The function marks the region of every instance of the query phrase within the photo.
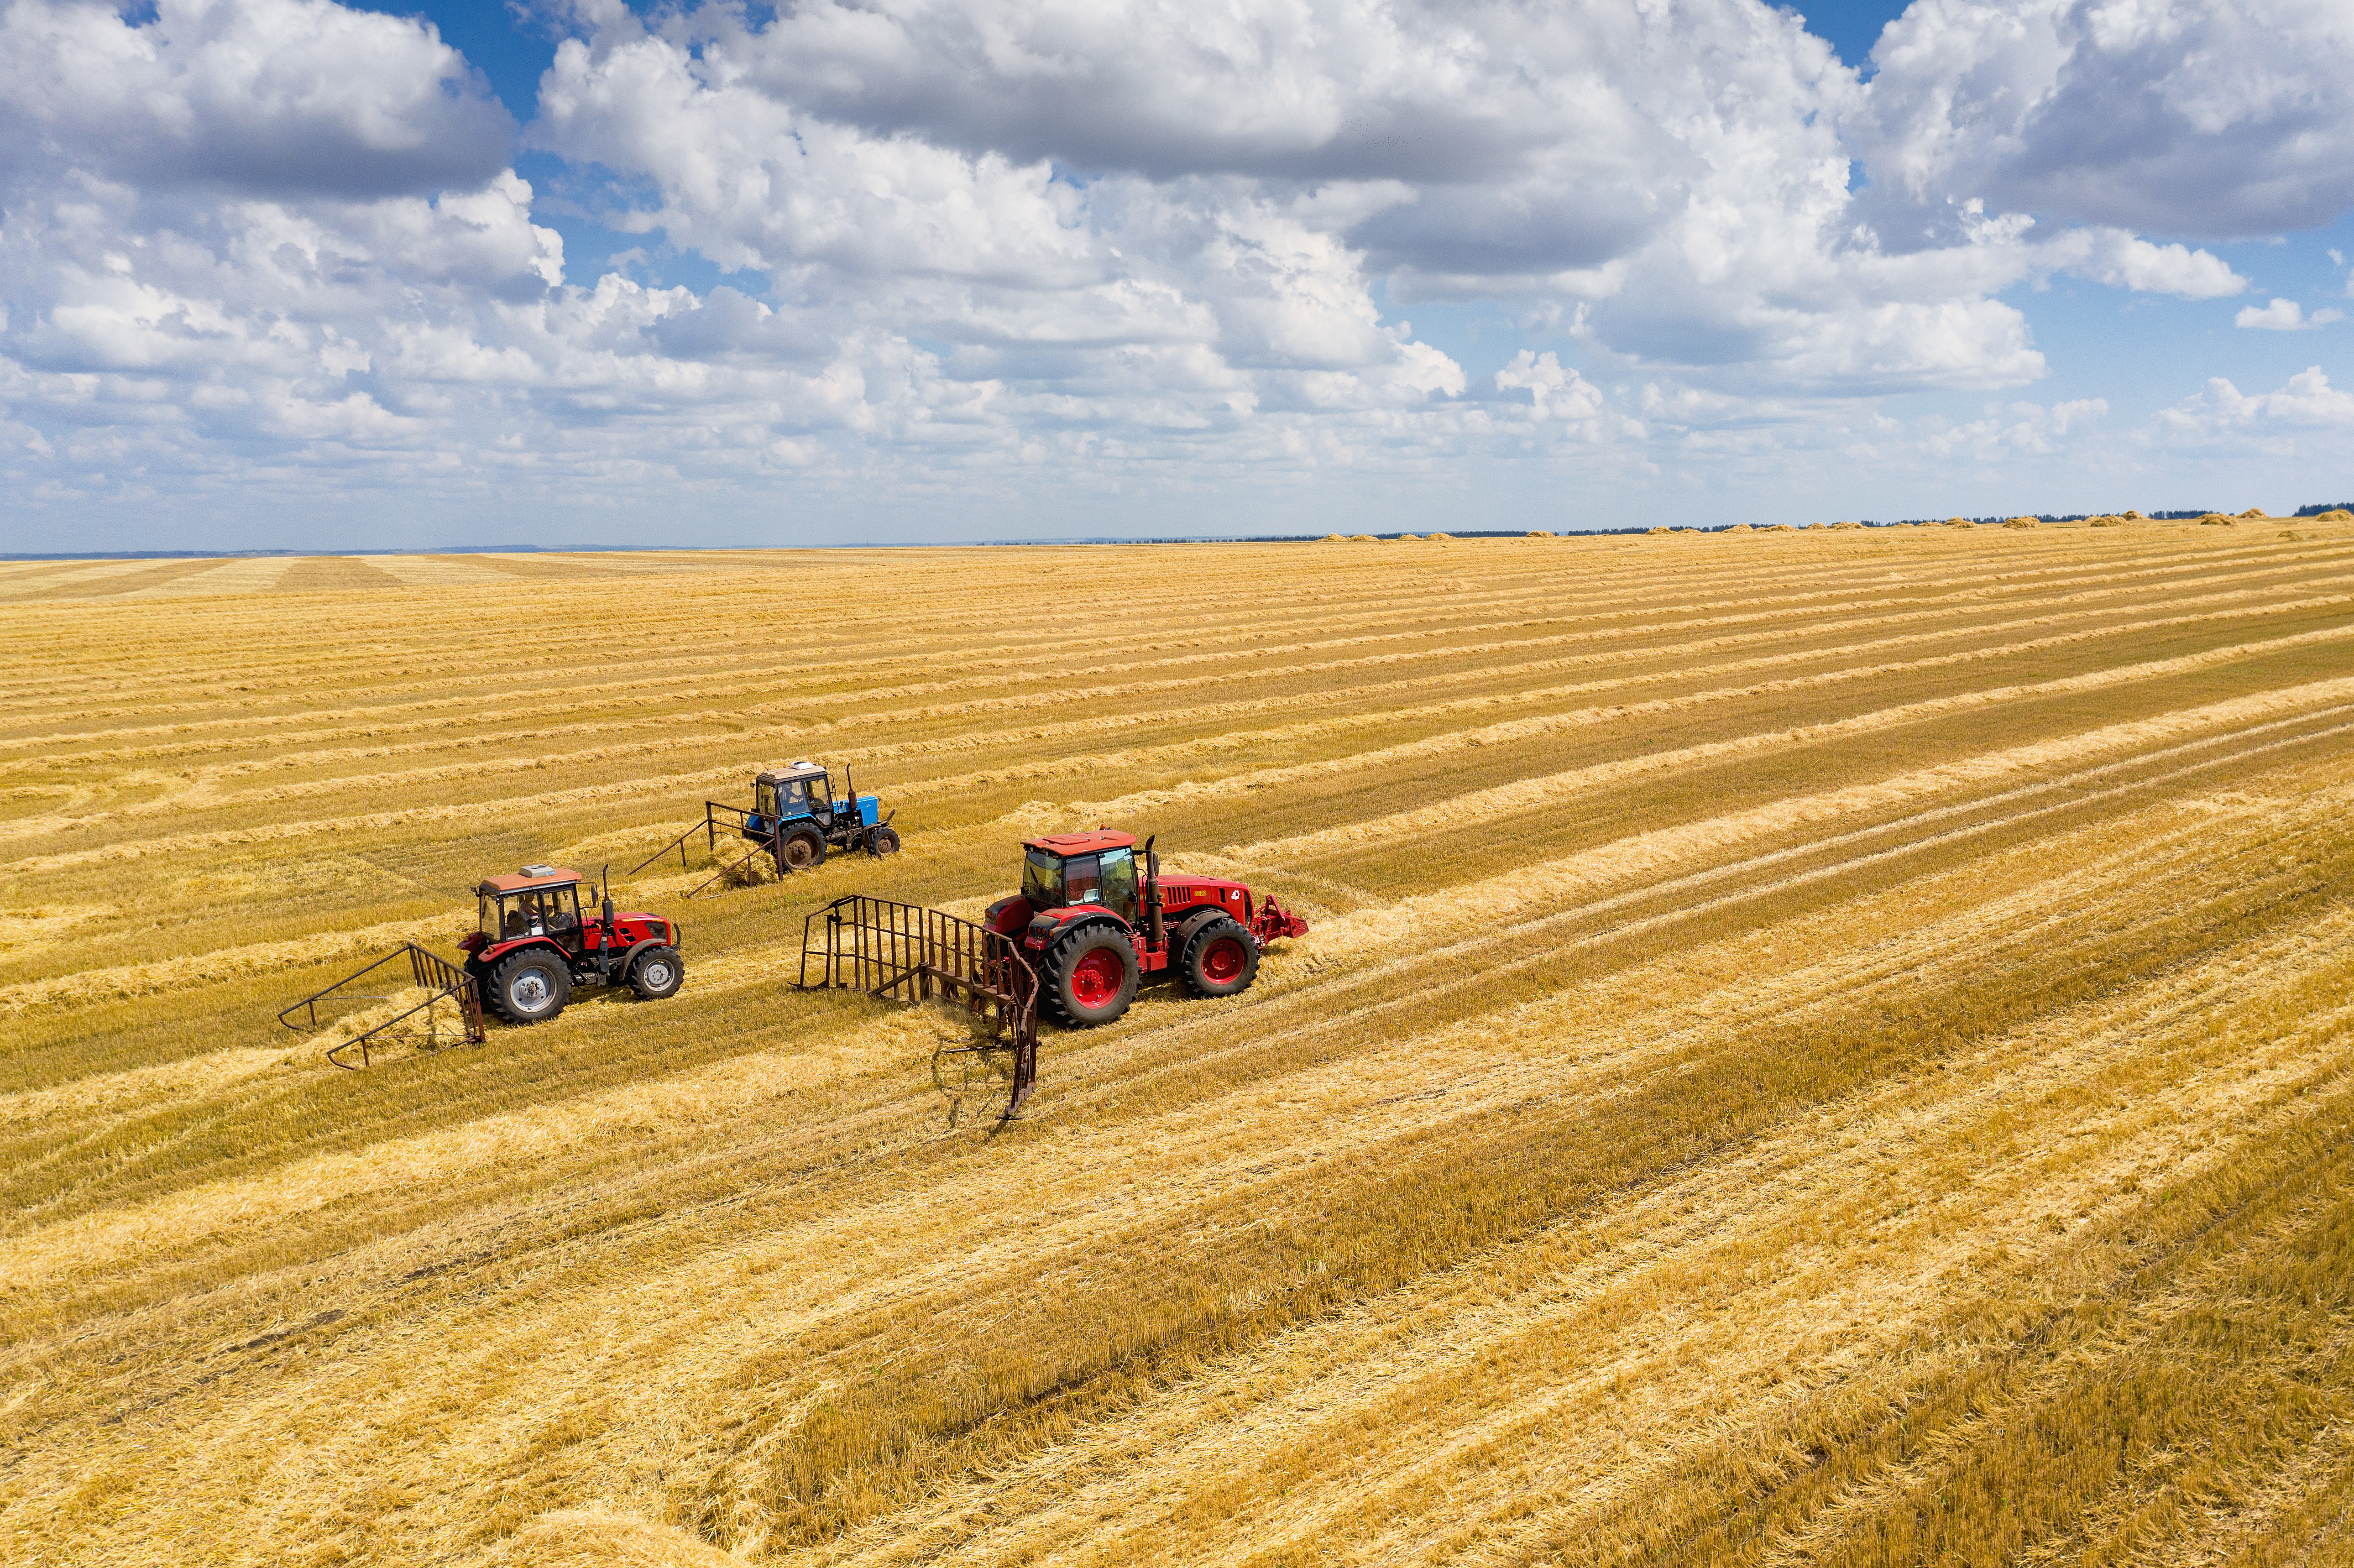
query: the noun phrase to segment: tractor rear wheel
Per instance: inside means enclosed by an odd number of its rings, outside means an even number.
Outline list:
[[[628,983],[641,1000],[662,1000],[675,994],[683,983],[684,975],[683,963],[677,950],[667,945],[644,950],[631,968]]]
[[[555,1019],[567,1004],[572,983],[568,968],[560,957],[546,948],[530,948],[504,959],[492,971],[485,1001],[493,1012],[512,1024],[530,1024]]]
[[[1140,975],[1132,942],[1124,932],[1107,925],[1086,926],[1051,947],[1040,967],[1041,996],[1052,1016],[1068,1027],[1087,1027],[1111,1022],[1125,1013],[1133,1000]]]
[[[885,855],[896,853],[901,848],[901,840],[894,829],[886,825],[875,828],[869,836],[869,846],[871,853],[876,855]]]
[[[1251,934],[1232,918],[1223,916],[1205,923],[1192,934],[1178,959],[1179,973],[1188,990],[1198,998],[1230,997],[1247,990],[1255,979],[1260,955]]]
[[[822,863],[826,856],[826,846],[823,838],[813,831],[805,829],[785,839],[777,853],[780,871],[801,871],[812,869]]]

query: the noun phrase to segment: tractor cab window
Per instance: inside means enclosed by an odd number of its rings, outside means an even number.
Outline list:
[[[478,930],[495,940],[503,936],[502,901],[496,895],[482,893],[478,895]]]
[[[778,813],[778,791],[775,783],[765,781],[758,781],[755,787],[755,813],[772,820]]]
[[[575,930],[579,927],[577,884],[561,887],[543,890],[540,895],[542,928],[550,933]]]
[[[1128,848],[1105,851],[1100,857],[1100,903],[1133,925],[1138,916],[1138,874],[1133,852]]]
[[[1027,851],[1021,895],[1035,910],[1063,906],[1063,860],[1048,852],[1034,848]]]
[[[1066,905],[1101,904],[1101,883],[1098,858],[1096,854],[1069,857],[1064,863],[1064,897]]]
[[[824,798],[822,778],[785,779],[778,788],[778,800],[774,814],[784,820],[823,813],[829,804]]]
[[[560,887],[525,890],[498,897],[484,894],[480,900],[479,928],[497,940],[509,940],[527,936],[556,934],[578,928],[577,884]]]

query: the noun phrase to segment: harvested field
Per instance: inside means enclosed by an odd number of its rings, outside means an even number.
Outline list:
[[[1200,546],[25,563],[0,568],[0,1555],[21,1564],[1416,1563],[2348,1561],[2354,1552],[2354,524],[2307,517],[2296,528],[1855,528]],[[934,1081],[953,1016],[790,990],[804,915],[850,890],[970,912],[1014,883],[1021,836],[1098,823],[1157,833],[1172,867],[1243,875],[1310,919],[1230,1003],[1153,989],[1114,1027],[1046,1036],[1031,1114],[998,1128]],[[340,1071],[271,1019],[280,1004],[408,939],[453,952],[476,877],[534,861],[629,866],[766,767],[809,756],[897,807],[905,853],[700,895],[702,849],[616,891],[684,923],[687,987],[665,1003],[585,994],[556,1022]],[[1147,605],[1130,620],[1071,607],[1093,582]]]

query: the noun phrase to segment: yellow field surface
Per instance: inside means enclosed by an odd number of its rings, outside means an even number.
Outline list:
[[[0,1560],[21,1564],[1059,1564],[2283,1563],[2354,1558],[2354,524],[2240,519],[2230,528],[2172,524],[1227,546],[0,564]],[[1015,884],[1022,836],[1096,823],[1157,834],[1168,866],[1242,875],[1312,922],[1231,1002],[1153,987],[1111,1028],[1047,1034],[1025,1118],[996,1123],[997,1080],[959,1076],[954,1015],[793,989],[804,916],[852,890],[970,912]],[[773,764],[845,764],[897,814],[905,853],[684,896],[713,874],[701,842],[616,890],[684,923],[687,986],[668,1002],[583,992],[557,1022],[334,1069],[276,1010],[407,939],[454,955],[477,877],[539,860],[622,872]]]

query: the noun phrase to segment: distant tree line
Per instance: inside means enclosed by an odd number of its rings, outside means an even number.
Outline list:
[[[2292,515],[2301,517],[2317,515],[2326,511],[2341,510],[2354,512],[2354,502],[2343,501],[2336,503],[2315,503],[2299,507]]]

